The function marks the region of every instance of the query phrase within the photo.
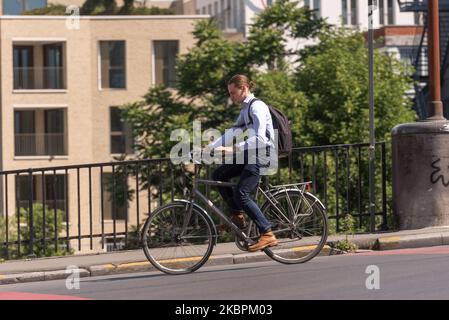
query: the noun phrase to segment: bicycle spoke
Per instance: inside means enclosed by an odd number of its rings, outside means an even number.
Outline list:
[[[152,264],[160,270],[169,273],[184,273],[191,272],[206,262],[212,250],[213,240],[211,227],[205,216],[194,209],[190,215],[188,213],[188,205],[181,203],[174,203],[158,209],[149,219],[144,227],[143,244],[145,254]]]
[[[279,244],[271,249],[273,259],[285,263],[301,263],[309,260],[319,253],[321,249],[324,245],[327,237],[327,219],[323,210],[318,205],[318,200],[309,194],[294,190],[287,190],[289,191],[279,192],[272,201],[276,206],[269,202],[264,206],[264,212],[272,227],[272,230],[278,239]],[[279,211],[283,212],[280,215]]]

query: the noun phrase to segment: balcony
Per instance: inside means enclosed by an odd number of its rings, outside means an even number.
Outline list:
[[[67,89],[66,82],[66,51],[64,42],[14,42],[13,47],[13,81],[14,90],[63,90]]]
[[[32,90],[36,89],[44,90],[49,89],[58,90],[66,89],[64,77],[65,71],[64,67],[15,67],[14,70],[14,90]]]
[[[66,135],[62,133],[25,134],[19,134],[15,133],[15,156],[38,156],[67,155],[66,140]]]

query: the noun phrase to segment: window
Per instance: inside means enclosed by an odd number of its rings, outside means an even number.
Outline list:
[[[31,10],[37,8],[42,8],[47,6],[47,0],[3,0],[3,14],[6,15],[19,15],[24,11]]]
[[[45,147],[45,154],[49,155],[64,154],[65,137],[64,122],[64,110],[60,109],[51,109],[49,110],[44,110],[44,131],[45,139],[44,143]]]
[[[233,0],[232,7],[232,28],[237,29],[238,17],[238,11],[239,9],[237,4],[237,0]]]
[[[424,20],[423,13],[419,12],[415,12],[414,15],[414,24],[417,25],[422,25],[424,24]]]
[[[35,111],[15,111],[14,114],[15,136],[15,156],[30,155],[36,155],[36,145],[35,122]]]
[[[379,3],[379,23],[380,25],[384,25],[385,23],[385,11],[384,0],[380,0]]]
[[[348,9],[347,4],[348,6],[347,0],[342,0],[341,4],[342,4],[341,8],[342,14],[342,23],[343,25],[347,25],[348,23]]]
[[[62,44],[52,44],[50,45],[44,45],[44,84],[45,88],[58,89],[64,89],[64,79],[63,56],[63,49]]]
[[[214,2],[214,16],[216,17],[218,14],[218,2]]]
[[[125,88],[126,79],[125,56],[125,41],[100,41],[101,70],[101,88]]]
[[[18,46],[13,46],[13,57],[14,89],[33,89],[34,87],[33,50],[33,46],[25,46],[22,45]]]
[[[314,0],[313,3],[314,8],[313,6],[315,17],[315,18],[319,19],[321,16],[321,0]]]
[[[37,42],[32,45],[16,43],[13,46],[13,66],[14,90],[59,89],[66,89],[65,78],[65,64],[64,60],[65,50],[65,43],[61,42],[57,43],[45,43]]]
[[[67,155],[67,135],[65,130],[66,114],[65,109],[38,109],[34,110],[14,110],[14,117],[15,145],[15,156],[21,156],[57,155]]]
[[[117,107],[110,107],[110,126],[111,130],[110,137],[111,154],[133,154],[133,146],[132,131],[130,127],[123,120],[121,116],[121,110]]]
[[[357,8],[357,0],[351,0],[351,24],[353,25],[357,25],[358,21]]]
[[[394,24],[394,7],[393,0],[387,0],[388,2],[388,24],[390,25]]]
[[[226,26],[225,21],[225,9],[226,11],[225,4],[225,0],[220,0],[220,14],[219,21],[220,27],[221,29],[225,29]]]
[[[226,0],[225,16],[225,20],[226,28],[231,28],[231,0]]]
[[[202,10],[202,14],[205,15],[206,13],[206,7],[203,7]]]
[[[154,41],[154,58],[155,66],[154,64],[155,76],[155,84],[160,85],[164,85],[168,87],[174,86],[176,79],[176,74],[175,70],[176,58],[178,54],[179,50],[179,41],[175,40],[169,40],[167,41]]]
[[[65,214],[61,214],[57,217],[64,222],[66,221],[66,215],[65,213],[67,197],[66,193],[67,181],[66,183],[67,177],[65,174],[45,174],[43,178],[42,174],[32,176],[32,180],[30,185],[30,176],[28,175],[20,175],[16,177],[16,189],[18,202],[18,206],[27,210],[29,207],[29,202],[31,199],[31,191],[32,193],[32,199],[33,203],[39,203],[43,205],[45,202],[46,214],[50,216],[54,215],[54,209],[62,211]]]
[[[103,201],[104,219],[107,220],[125,220],[127,216],[127,199],[123,196],[127,189],[128,185],[126,177],[122,174],[116,172],[115,174],[111,173],[103,173],[102,176]]]
[[[309,0],[305,0],[304,3],[304,7],[306,7],[315,12],[313,13],[315,18],[320,18],[321,14],[321,0],[313,0],[313,2],[312,2]]]

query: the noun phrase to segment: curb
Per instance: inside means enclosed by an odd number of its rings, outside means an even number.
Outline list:
[[[73,275],[74,271],[79,274],[79,277],[90,277],[112,275],[117,274],[156,271],[158,270],[148,261],[137,261],[126,263],[116,264],[110,263],[108,264],[94,265],[77,269],[65,270],[59,270],[39,272],[32,272],[17,274],[0,275],[0,285],[15,284],[19,283],[67,279],[69,276]],[[211,266],[228,265],[268,261],[272,260],[268,255],[263,252],[255,252],[257,253],[230,254],[216,255],[210,257],[204,266]],[[345,252],[330,247],[326,245],[322,250],[318,256],[328,256],[332,255],[345,254]],[[196,258],[180,258],[178,259],[173,259],[173,262],[180,262]],[[296,251],[302,248],[295,248]]]
[[[399,249],[414,248],[427,247],[449,245],[449,232],[444,232],[446,233],[434,234],[409,235],[399,236],[381,237],[377,239],[373,246],[373,250],[388,250]]]
[[[388,250],[427,247],[449,245],[449,232],[441,232],[439,233],[417,234],[397,236],[374,237],[370,237],[363,239],[352,239],[349,236],[348,240],[354,243],[362,250]],[[135,261],[131,262],[117,264],[111,263],[98,265],[82,266],[76,270],[80,277],[90,277],[139,272],[158,271],[149,261]],[[66,279],[73,274],[73,270],[69,271],[65,270],[41,271],[36,271],[24,273],[0,275],[0,285],[52,280],[57,280]],[[209,266],[230,265],[257,262],[270,261],[273,260],[263,252],[257,252],[255,253],[229,254],[215,255],[211,256],[205,265]],[[345,254],[346,252],[336,249],[326,245],[318,256],[328,256],[332,255]],[[195,258],[185,258],[173,259],[173,262],[181,262],[187,259],[196,259]],[[293,250],[301,250],[301,246]],[[328,243],[330,244],[337,242],[333,241]]]

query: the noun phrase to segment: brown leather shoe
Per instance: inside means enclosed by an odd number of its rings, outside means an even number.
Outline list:
[[[262,235],[259,239],[257,243],[248,247],[248,252],[253,252],[265,249],[265,248],[270,247],[277,246],[278,242],[275,236],[272,231],[270,231],[263,234]]]
[[[245,229],[247,226],[247,224],[243,213],[238,213],[240,214],[233,214],[230,216],[230,220],[240,229]],[[226,231],[230,232],[232,230],[230,226],[228,224],[224,223],[217,225],[217,230],[220,231]]]

